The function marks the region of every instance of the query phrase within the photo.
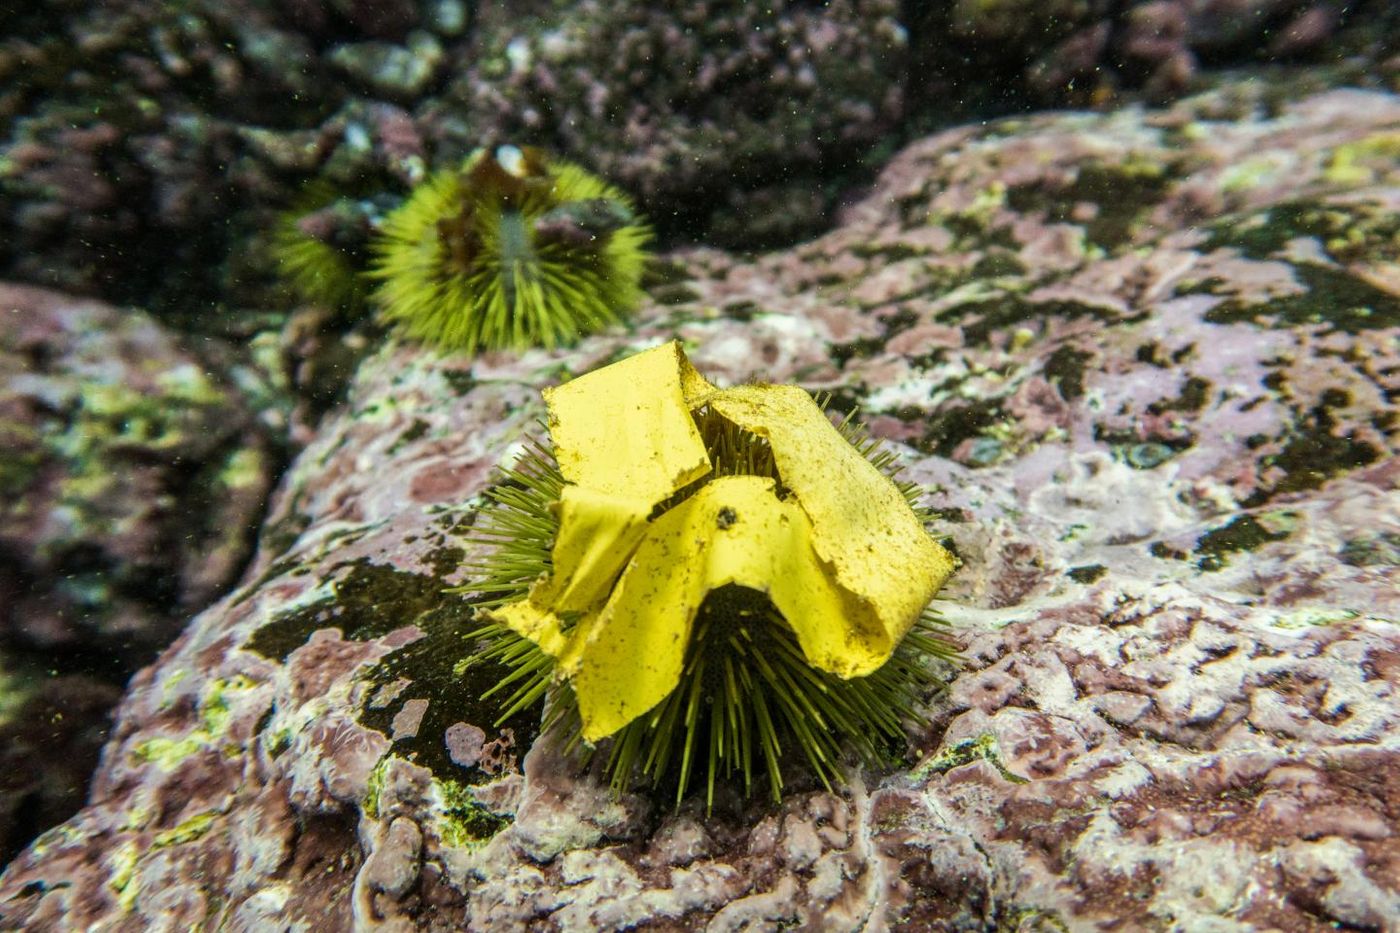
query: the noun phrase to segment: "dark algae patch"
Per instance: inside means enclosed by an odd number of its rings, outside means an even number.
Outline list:
[[[1200,412],[1208,402],[1211,384],[1208,380],[1193,376],[1185,380],[1180,393],[1176,398],[1158,400],[1147,407],[1150,414],[1159,415],[1169,411]]]
[[[1007,206],[1021,213],[1043,213],[1048,222],[1080,223],[1088,240],[1111,251],[1130,239],[1143,213],[1163,200],[1172,181],[1172,173],[1157,155],[1145,155],[1120,164],[1089,162],[1079,167],[1074,179],[1066,185],[1051,187],[1042,182],[1012,187],[1007,192]],[[1076,205],[1092,204],[1097,210],[1091,219],[1081,223],[1074,219]]]
[[[832,345],[830,351],[832,360],[842,368],[852,359],[866,359],[881,353],[890,339],[917,323],[917,316],[907,310],[903,310],[880,318],[884,332],[878,337],[864,337],[850,342]]]
[[[1234,248],[1247,258],[1259,260],[1271,258],[1298,237],[1315,237],[1331,257],[1341,263],[1365,259],[1386,260],[1400,259],[1400,218],[1378,204],[1327,205],[1307,202],[1290,202],[1244,218],[1234,217],[1212,224],[1203,249]]]
[[[1072,568],[1066,571],[1066,575],[1076,582],[1083,584],[1091,584],[1102,578],[1107,571],[1106,567],[1100,564],[1091,564]]]
[[[483,701],[481,695],[509,672],[499,666],[483,662],[465,668],[461,662],[474,651],[470,633],[478,626],[470,600],[448,590],[440,577],[409,572],[361,559],[335,566],[329,575],[335,577],[332,595],[283,614],[257,631],[246,647],[281,663],[319,628],[338,627],[346,640],[370,640],[413,624],[425,634],[388,654],[362,676],[368,686],[359,716],[362,724],[393,738],[397,721],[410,701],[427,702],[416,729],[395,742],[394,752],[448,779],[477,784],[489,776],[478,767],[464,768],[451,761],[445,741],[446,729],[460,722],[474,725],[485,731],[488,742],[507,729],[513,731],[515,748],[527,748],[538,730],[538,716],[518,715],[497,729],[492,727],[499,705],[495,698]],[[443,562],[461,550],[449,547],[437,553]]]
[[[1267,543],[1288,537],[1286,531],[1271,532],[1250,515],[1240,515],[1225,525],[1207,532],[1198,539],[1193,552],[1198,555],[1197,566],[1205,572],[1220,570],[1228,564],[1228,554],[1252,551]]]
[[[443,378],[458,396],[465,395],[475,387],[476,382],[471,372],[462,370],[446,369],[441,372]]]
[[[914,446],[922,452],[946,458],[951,457],[955,449],[966,439],[982,436],[989,429],[1005,420],[1005,415],[998,400],[986,399],[971,404],[948,408],[928,416],[927,429],[921,438],[914,442]],[[988,442],[994,442],[993,438],[987,437]],[[907,413],[897,412],[897,417]],[[915,420],[911,417],[902,420]]]
[[[444,592],[444,584],[436,577],[402,571],[362,559],[332,567],[331,576],[344,572],[333,584],[333,595],[281,614],[255,633],[245,647],[280,663],[320,628],[338,628],[346,640],[367,640],[379,637],[410,624],[422,625],[424,617],[430,613],[436,618],[451,617],[463,625],[467,624],[471,611],[466,599]]]
[[[939,315],[939,322],[962,327],[965,342],[971,346],[986,345],[993,332],[1016,325],[1053,318],[1068,320],[1089,316],[1110,323],[1118,321],[1120,317],[1112,308],[1065,301],[1029,302],[1018,296],[1004,295],[993,298],[958,305]]]
[[[1301,294],[1278,298],[1262,303],[1249,303],[1230,298],[1207,312],[1204,317],[1211,323],[1257,322],[1261,317],[1273,318],[1275,326],[1322,325],[1351,334],[1366,330],[1400,327],[1400,300],[1351,273],[1315,264],[1297,263],[1292,266],[1296,279],[1308,290]]]
[[[447,843],[469,846],[473,843],[489,840],[512,822],[512,817],[488,809],[469,795],[458,781],[450,779],[440,779],[443,790],[444,813],[448,820],[444,828]]]
[[[403,431],[388,450],[389,455],[397,453],[402,447],[423,437],[430,428],[429,423],[421,418],[415,418],[411,425]]]
[[[1381,532],[1373,535],[1365,535],[1350,539],[1345,542],[1339,553],[1344,562],[1353,566],[1384,567],[1400,567],[1400,533],[1390,532]]]
[[[425,560],[431,567],[435,576],[444,577],[451,573],[461,565],[466,555],[465,548],[453,545],[438,547],[430,552]]]
[[[1258,492],[1244,503],[1249,506],[1258,505],[1275,494],[1315,489],[1336,475],[1375,463],[1381,453],[1372,443],[1357,439],[1348,433],[1337,434],[1338,424],[1332,410],[1349,404],[1350,396],[1345,391],[1335,388],[1324,391],[1318,404],[1302,418],[1280,452],[1263,458],[1262,466],[1279,468],[1285,475],[1272,489]]]
[[[466,616],[465,598],[449,594],[442,598],[453,606],[429,612],[415,623],[425,632],[425,636],[388,654],[363,676],[369,686],[359,717],[360,723],[391,737],[395,734],[394,722],[410,701],[428,701],[414,736],[401,738],[394,743],[394,753],[429,769],[440,778],[479,783],[489,776],[478,767],[465,769],[450,759],[445,737],[447,730],[459,721],[482,728],[489,742],[496,734],[511,730],[517,750],[530,747],[538,730],[539,714],[533,710],[517,714],[498,728],[493,726],[500,709],[500,699],[496,696],[483,700],[481,696],[510,672],[505,667],[484,661],[465,666],[464,659],[476,650],[470,633],[478,626]]]
[[[1043,370],[1046,380],[1051,383],[1065,400],[1072,401],[1083,396],[1086,364],[1092,357],[1092,353],[1067,345],[1058,348],[1047,358]]]
[[[1097,423],[1094,427],[1094,439],[1110,446],[1115,458],[1135,469],[1144,470],[1155,468],[1183,451],[1190,449],[1195,443],[1194,435],[1168,437],[1153,435],[1143,439],[1136,431],[1124,430],[1110,430]]]
[[[1187,553],[1162,541],[1152,542],[1149,548],[1149,553],[1156,558],[1166,560],[1184,560],[1188,557]]]

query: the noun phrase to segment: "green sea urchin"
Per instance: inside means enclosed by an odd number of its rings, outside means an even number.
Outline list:
[[[576,165],[547,158],[537,150],[502,147],[494,153],[476,152],[459,170],[442,171],[427,178],[385,222],[375,245],[371,276],[378,281],[374,295],[385,317],[412,337],[444,349],[465,351],[567,344],[583,334],[615,322],[639,302],[650,231],[621,192]]]
[[[367,302],[368,290],[363,274],[369,255],[368,245],[389,207],[384,196],[356,197],[323,180],[309,185],[296,202],[279,217],[272,234],[271,247],[283,279],[298,299],[348,313],[359,312]]]
[[[918,602],[903,634],[875,667],[858,676],[843,676],[813,662],[809,625],[791,623],[767,594],[749,586],[724,583],[709,590],[689,626],[678,677],[663,698],[609,734],[605,771],[616,791],[642,781],[654,787],[673,786],[678,801],[687,793],[694,775],[704,772],[707,804],[712,806],[717,783],[740,774],[746,794],[761,773],[775,799],[783,787],[782,762],[795,752],[823,784],[830,786],[846,749],[870,766],[888,762],[902,741],[906,723],[919,720],[919,706],[939,685],[937,660],[955,656],[938,616]],[[512,670],[487,694],[500,696],[502,720],[551,697],[546,723],[561,730],[566,747],[593,750],[575,686],[580,683],[568,650],[504,611],[548,589],[561,555],[561,516],[567,515],[570,483],[555,451],[561,415],[551,404],[553,442],[532,442],[513,467],[503,469],[473,533],[487,555],[472,567],[479,580],[462,589],[475,595],[491,620],[474,634],[480,648],[467,663],[492,660]],[[646,526],[655,529],[665,517],[702,496],[702,489],[739,477],[771,481],[782,502],[800,501],[801,495],[786,486],[773,440],[742,427],[722,413],[721,389],[712,404],[699,404],[688,413],[707,461],[702,475],[657,504]],[[916,506],[922,490],[899,480],[896,459],[847,419],[831,437],[813,442],[853,447],[867,481],[890,484],[894,504],[919,528],[928,515]],[[723,537],[756,518],[749,505],[718,509],[711,533]],[[930,542],[937,580],[896,581],[911,591],[930,592],[951,568],[951,558]],[[561,611],[564,638],[589,622],[590,612]],[[714,560],[703,551],[692,557],[676,554],[671,560]],[[600,642],[596,631],[578,635],[591,643]],[[860,655],[864,649],[853,645],[838,650]],[[616,427],[617,432],[639,438],[632,428]],[[556,604],[562,610],[569,598],[561,595]],[[581,573],[568,582],[576,589]]]

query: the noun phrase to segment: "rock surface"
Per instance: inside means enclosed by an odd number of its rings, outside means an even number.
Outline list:
[[[286,304],[276,285],[275,246],[267,235],[281,210],[306,211],[308,193],[399,196],[428,170],[454,165],[477,146],[504,142],[539,145],[600,172],[635,196],[666,238],[749,249],[791,243],[828,228],[833,208],[865,184],[890,149],[925,128],[1051,103],[1103,107],[1145,88],[1159,100],[1174,99],[1218,68],[1308,58],[1328,63],[1357,85],[1400,87],[1400,16],[1390,0],[1160,0],[1143,4],[1091,0],[823,0],[705,0],[649,6],[626,0],[476,2],[472,0],[188,0],[177,5],[128,0],[88,4],[54,1],[0,9],[0,276],[158,310],[172,318],[212,303],[233,317],[241,307]]]
[[[1125,4],[1093,0],[946,0],[909,8],[910,54],[915,63],[907,95],[915,108],[928,101],[947,100],[943,106],[978,109],[990,102],[1028,98],[1038,103],[1099,104],[1128,88],[1140,88],[1150,99],[1167,100],[1179,96],[1222,65],[1366,59],[1379,63],[1393,83],[1397,73],[1397,8],[1386,2],[1341,3],[1334,0],[1146,0]]]
[[[1400,422],[1400,280],[1396,279],[1399,100],[1380,94],[1337,90],[1279,106],[1249,84],[1152,112],[1035,117],[949,131],[909,146],[829,236],[749,262],[712,250],[673,256],[686,278],[661,288],[629,332],[598,335],[571,351],[447,359],[389,343],[362,364],[344,411],[328,420],[285,479],[244,586],[198,617],[162,659],[133,680],[86,809],[30,846],[0,877],[0,927],[159,929],[296,927],[403,929],[1091,929],[1115,921],[1136,929],[1385,929],[1400,912]],[[442,588],[462,579],[466,532],[493,467],[536,430],[540,387],[675,335],[711,379],[793,381],[828,392],[898,448],[939,509],[937,527],[965,561],[939,603],[966,650],[926,729],[910,736],[909,767],[890,773],[853,773],[836,794],[795,782],[780,805],[723,797],[710,817],[691,803],[674,812],[639,795],[616,798],[519,719],[498,730],[478,695],[491,671],[457,671],[471,607]]]
[[[280,460],[275,434],[286,428],[277,410],[256,411],[250,399],[261,391],[253,371],[233,365],[207,342],[199,354],[143,312],[30,287],[0,284],[0,551],[0,635],[7,644],[54,651],[89,650],[145,659],[171,641],[189,618],[233,582],[245,562]]]

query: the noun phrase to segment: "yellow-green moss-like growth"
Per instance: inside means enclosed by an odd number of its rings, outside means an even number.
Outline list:
[[[639,220],[628,197],[578,166],[546,157],[540,151],[506,146],[493,153],[478,151],[459,169],[430,175],[385,222],[375,246],[371,276],[379,282],[374,295],[385,317],[411,337],[450,351],[563,345],[619,319],[637,305],[651,231]]]

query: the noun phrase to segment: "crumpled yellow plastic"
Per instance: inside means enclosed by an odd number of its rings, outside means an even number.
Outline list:
[[[535,583],[527,597],[490,613],[553,657],[577,696],[584,739],[593,742],[613,734],[662,700],[678,684],[693,622],[707,593],[735,583],[765,593],[792,628],[810,664],[845,678],[867,675],[881,666],[955,567],[952,556],[928,535],[896,486],[849,444],[806,392],[796,386],[746,385],[719,390],[694,370],[675,341],[615,363],[545,392],[551,438],[566,485],[557,508],[561,526],[552,551],[552,571]],[[787,497],[780,500],[773,479],[751,476],[717,476],[659,516],[656,507],[712,470],[692,412],[706,405],[740,427],[769,440]]]

